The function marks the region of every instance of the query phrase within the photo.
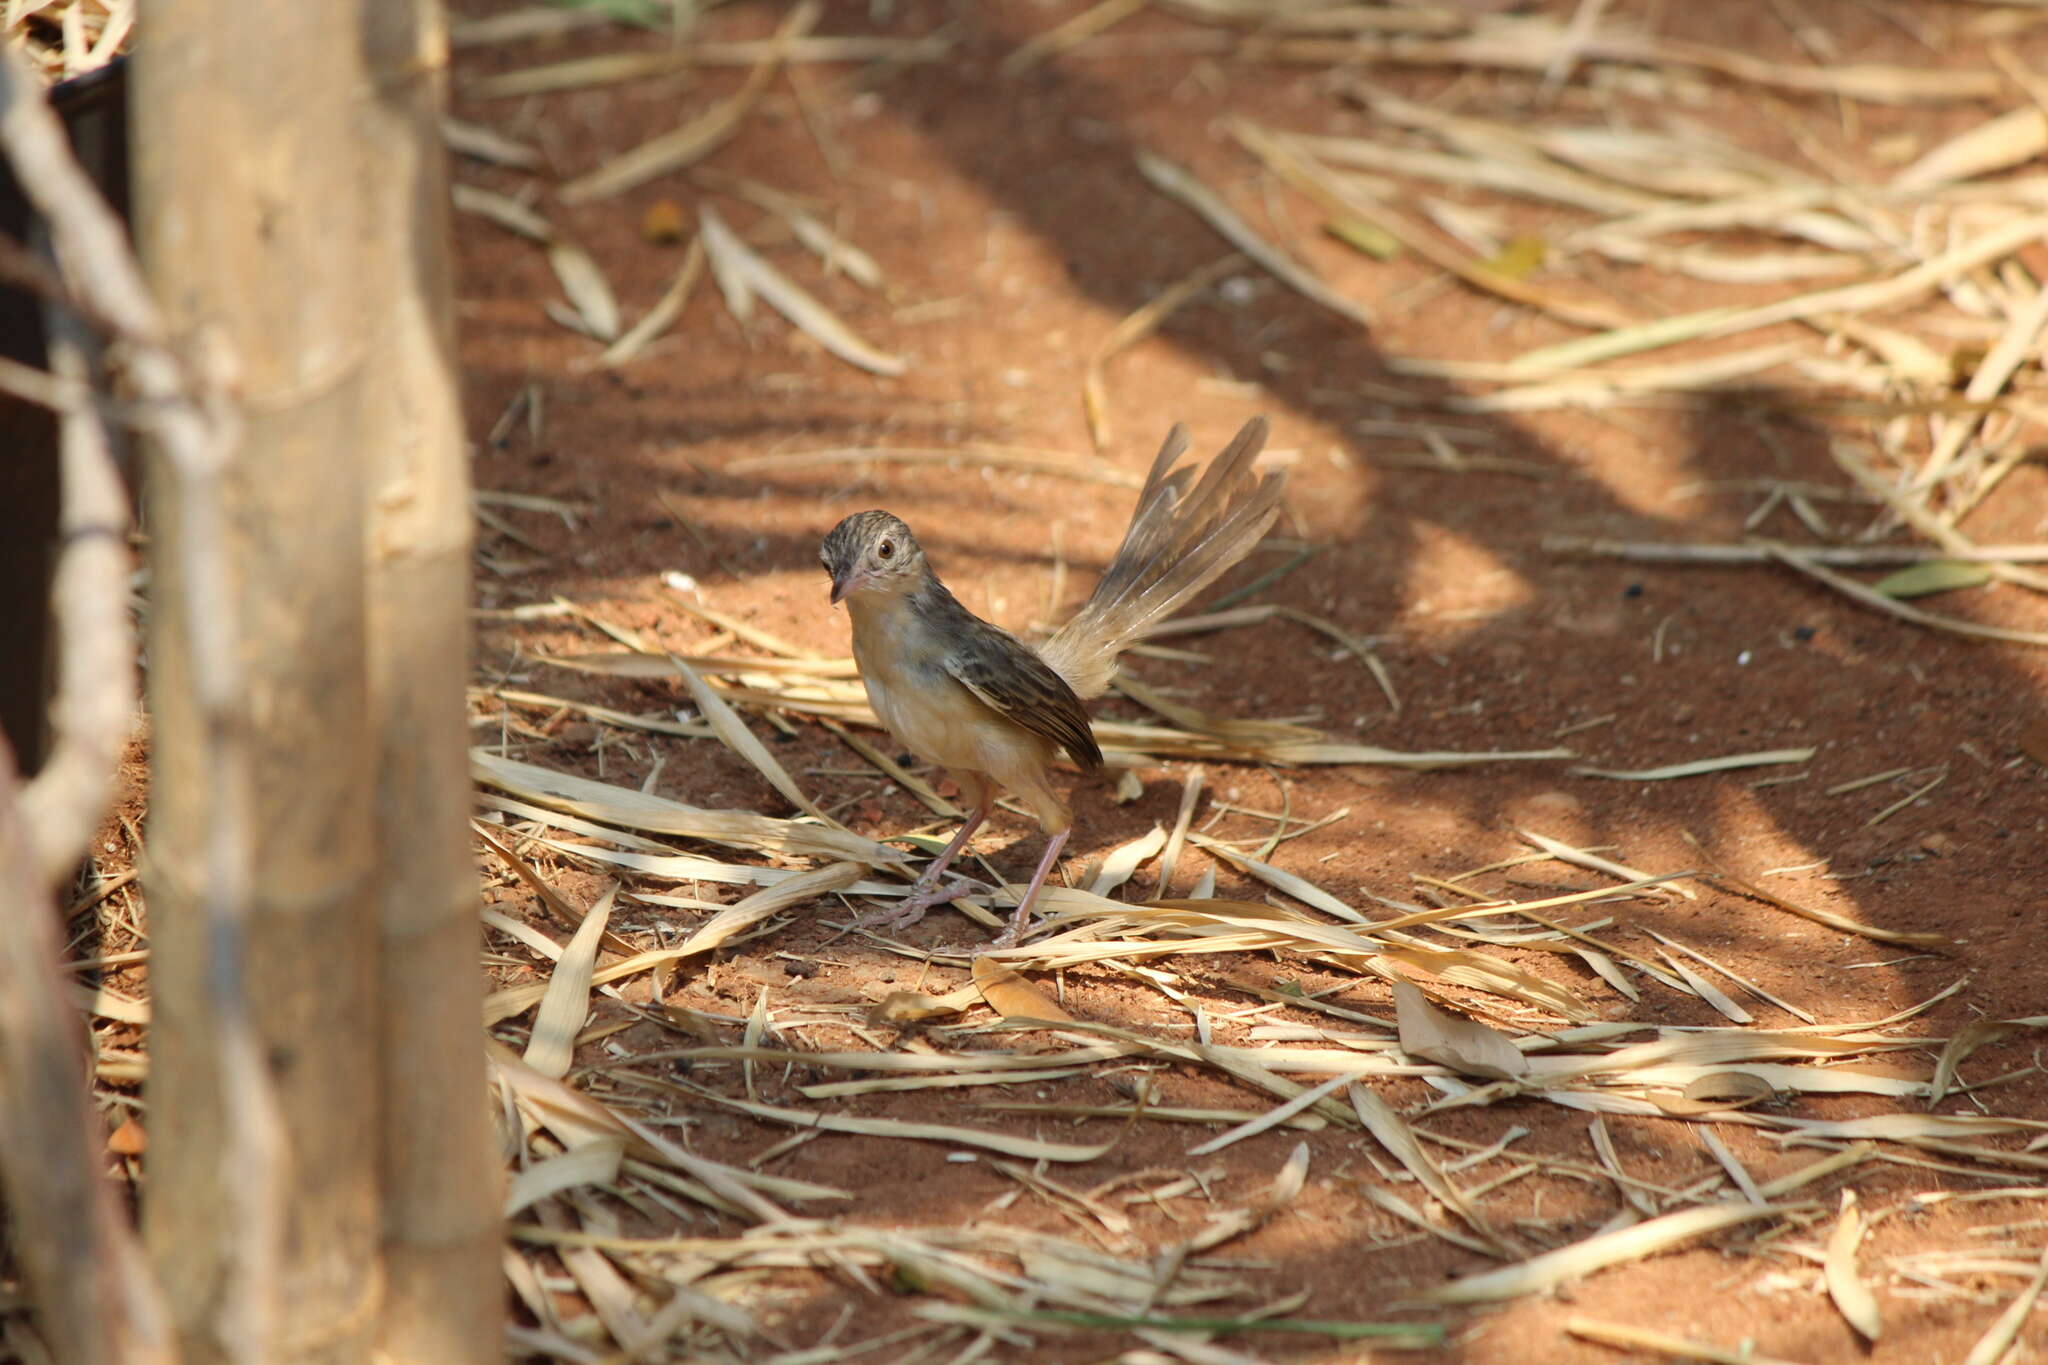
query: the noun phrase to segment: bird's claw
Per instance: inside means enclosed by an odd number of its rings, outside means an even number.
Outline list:
[[[954,878],[947,882],[915,886],[905,900],[856,919],[851,928],[907,928],[922,919],[927,912],[938,905],[948,904],[964,895],[987,892],[992,889],[984,883],[968,878]]]

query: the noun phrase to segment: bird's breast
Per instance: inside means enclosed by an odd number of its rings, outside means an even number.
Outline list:
[[[855,659],[876,717],[905,747],[925,761],[953,768],[980,769],[975,747],[976,710],[986,710],[945,670],[945,642],[920,629],[907,612],[853,610],[853,643]]]

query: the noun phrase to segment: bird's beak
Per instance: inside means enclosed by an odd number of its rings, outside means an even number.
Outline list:
[[[866,581],[867,576],[856,569],[849,569],[845,574],[833,576],[830,600],[832,605],[838,605],[851,593],[861,587]]]

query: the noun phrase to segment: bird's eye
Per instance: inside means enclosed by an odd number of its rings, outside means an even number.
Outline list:
[[[878,558],[886,561],[894,557],[895,546],[893,541],[885,538],[877,544],[876,553]]]

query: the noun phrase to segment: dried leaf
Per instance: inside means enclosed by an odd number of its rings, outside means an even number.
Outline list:
[[[970,985],[941,996],[932,996],[909,990],[894,990],[870,1007],[864,1021],[871,1027],[893,1027],[961,1014],[987,999],[977,986]]]
[[[1271,1110],[1245,1122],[1189,1150],[1187,1156],[1208,1155],[1240,1141],[1280,1126],[1326,1098],[1339,1087],[1354,1084],[1353,1078],[1340,1075],[1297,1095]]]
[[[1984,565],[1955,561],[1929,561],[1892,572],[1872,585],[1875,591],[1894,598],[1910,598],[1981,586],[1992,580],[1992,574]]]
[[[1396,980],[1393,985],[1401,1047],[1404,1052],[1485,1079],[1512,1080],[1528,1074],[1528,1061],[1506,1036],[1474,1020],[1449,1014],[1432,1006],[1420,990],[1408,982]]]
[[[588,1012],[596,955],[619,890],[615,882],[588,912],[556,963],[544,992],[540,1009],[522,1060],[538,1073],[556,1078],[566,1075],[573,1061],[574,1043]]]
[[[589,253],[576,244],[558,238],[549,242],[547,249],[549,264],[589,334],[604,342],[611,342],[618,336],[621,324],[619,305],[603,273]]]
[[[832,354],[857,367],[884,376],[902,375],[908,368],[908,361],[870,345],[821,303],[750,248],[727,227],[709,204],[699,207],[701,232],[714,274],[736,315],[745,320],[743,301],[758,295]]]
[[[1700,1206],[1669,1214],[1636,1225],[1601,1234],[1499,1270],[1457,1279],[1417,1296],[1423,1301],[1435,1303],[1470,1303],[1495,1302],[1548,1291],[1569,1280],[1580,1278],[1609,1266],[1655,1254],[1698,1236],[1757,1219],[1776,1217],[1782,1211],[1772,1206],[1742,1202]]]
[[[459,211],[483,218],[517,235],[533,241],[545,243],[553,237],[553,230],[544,217],[525,204],[508,196],[467,184],[457,183],[450,188],[453,206]]]
[[[832,828],[844,828],[820,810],[721,696],[709,687],[690,665],[679,656],[671,653],[666,657],[684,683],[705,718],[725,745],[755,768],[779,792],[807,815]]]
[[[581,1185],[608,1185],[616,1181],[624,1154],[625,1143],[623,1137],[594,1137],[563,1152],[518,1172],[507,1186],[504,1216],[509,1218],[541,1200]]]
[[[1088,889],[1091,894],[1105,897],[1130,880],[1140,865],[1163,851],[1167,840],[1166,831],[1156,823],[1148,833],[1117,847],[1104,856],[1100,870]]]
[[[1781,1358],[1756,1354],[1745,1344],[1739,1349],[1724,1348],[1633,1325],[1607,1322],[1575,1314],[1565,1320],[1564,1329],[1571,1334],[1604,1344],[1665,1355],[1677,1360],[1704,1362],[1708,1365],[1799,1365]]]
[[[2048,1015],[2008,1019],[1979,1018],[1959,1029],[1944,1046],[1938,1058],[1931,1082],[1928,1103],[1930,1108],[1940,1103],[1952,1088],[1958,1067],[1975,1050],[2025,1030],[2048,1027]]]
[[[737,1100],[704,1092],[706,1099],[759,1118],[796,1127],[891,1138],[923,1140],[984,1149],[1027,1159],[1075,1163],[1099,1160],[1115,1148],[1115,1141],[1097,1145],[1066,1144],[1029,1138],[1005,1132],[813,1111],[798,1110]]]
[[[702,159],[730,138],[779,72],[788,43],[808,32],[815,24],[823,7],[814,0],[792,6],[771,41],[768,49],[739,91],[679,128],[656,137],[584,175],[563,185],[557,193],[564,203],[575,204],[613,195]]]
[[[1149,184],[1183,203],[1232,245],[1301,295],[1361,327],[1370,327],[1373,320],[1369,308],[1336,292],[1329,285],[1282,254],[1239,217],[1224,201],[1191,173],[1172,162],[1142,150],[1136,154],[1137,167]]]
[[[1830,1296],[1843,1316],[1867,1343],[1875,1343],[1882,1333],[1882,1319],[1875,1296],[1856,1272],[1855,1257],[1865,1229],[1854,1190],[1841,1191],[1841,1207],[1838,1219],[1827,1240],[1823,1264],[1824,1277]]]
[[[846,889],[861,877],[862,865],[843,861],[809,872],[757,892],[718,912],[679,946],[640,953],[596,970],[591,977],[591,985],[600,985],[711,950],[775,913],[814,898]],[[492,993],[483,1000],[487,1026],[517,1015],[541,1000],[549,987],[515,986]]]
[[[1437,1200],[1472,1228],[1493,1255],[1510,1259],[1519,1253],[1484,1219],[1430,1157],[1408,1124],[1369,1087],[1354,1084],[1349,1093],[1355,1112],[1370,1133]]]
[[[1915,192],[2001,170],[2030,161],[2048,150],[2048,114],[2030,105],[2007,112],[1942,143],[1892,177],[1891,187],[1896,191]]]
[[[971,965],[974,987],[993,1009],[1005,1018],[1073,1022],[1073,1017],[1063,1007],[1016,971],[985,956],[977,956]]]
[[[496,755],[480,748],[470,751],[474,779],[539,805],[560,809],[610,825],[792,855],[855,859],[870,866],[898,865],[907,859],[903,852],[837,829],[764,816],[753,812],[708,810]]]

